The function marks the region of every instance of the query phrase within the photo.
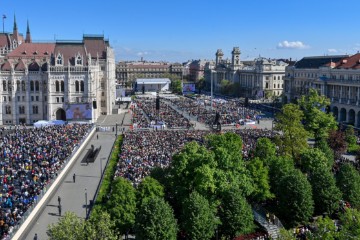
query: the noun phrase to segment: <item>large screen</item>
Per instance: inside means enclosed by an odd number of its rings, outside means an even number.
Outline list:
[[[195,93],[195,83],[183,83],[183,94],[190,94]]]
[[[67,105],[66,114],[66,119],[69,120],[91,120],[92,118],[92,105],[89,103],[78,103],[74,104],[69,104]]]

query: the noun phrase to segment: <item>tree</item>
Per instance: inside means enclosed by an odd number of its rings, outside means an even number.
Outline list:
[[[304,114],[305,129],[314,135],[316,139],[326,138],[330,130],[335,130],[337,127],[337,123],[333,115],[325,112],[326,107],[330,105],[330,100],[325,96],[318,95],[317,90],[310,88],[308,94],[301,97],[298,101],[298,103]]]
[[[350,125],[349,124],[346,128],[345,133],[345,140],[347,144],[348,148],[347,147],[348,152],[352,152],[352,153],[356,152],[359,148],[359,146],[357,144],[357,137],[355,136],[354,127]]]
[[[71,212],[66,212],[64,216],[60,218],[59,222],[55,224],[50,224],[48,227],[47,234],[50,240],[65,240],[70,239],[77,240],[81,240],[85,239],[85,223],[83,219],[78,217],[75,213]]]
[[[221,80],[220,84],[220,88],[221,94],[228,95],[229,95],[229,92],[230,94],[232,84],[231,83],[229,80],[224,79],[222,80]]]
[[[333,150],[329,147],[327,140],[323,138],[317,141],[316,140],[315,147],[318,149],[323,152],[326,157],[328,161],[327,165],[332,167],[334,163],[334,154]]]
[[[111,218],[115,223],[115,225],[119,232],[119,234],[124,234],[133,226],[135,222],[136,200],[136,193],[133,187],[131,182],[121,177],[119,177],[113,182],[113,186],[111,191],[111,195],[107,203],[107,207],[110,214]]]
[[[196,240],[201,239],[210,239],[214,236],[215,230],[220,223],[220,222],[216,217],[216,205],[210,204],[208,200],[195,191],[190,194],[190,195],[184,202],[182,215],[181,216],[181,227],[188,237],[190,239]]]
[[[217,168],[215,172],[215,176],[217,189],[217,195],[221,195],[221,191],[226,191],[231,188],[236,188],[242,190],[244,196],[249,196],[253,190],[253,185],[251,177],[245,165],[245,163],[242,159],[242,141],[239,135],[229,132],[221,135],[215,134],[211,134],[206,137],[207,147],[213,151],[215,155],[215,160],[217,164]]]
[[[252,200],[253,201],[258,202],[262,202],[268,199],[270,199],[274,197],[274,196],[270,191],[269,176],[269,172],[268,167],[264,166],[263,162],[258,158],[256,156],[256,158],[248,162],[247,167],[248,170],[252,179],[254,187],[254,191],[253,191],[250,196]]]
[[[173,210],[168,203],[165,202],[163,198],[153,197],[142,203],[139,209],[136,214],[136,220],[135,229],[136,239],[143,240],[159,240],[163,239],[176,240],[178,228],[177,227],[177,223],[173,213]]]
[[[316,170],[320,168],[326,169],[326,170],[330,171],[333,165],[329,165],[328,159],[322,151],[316,148],[308,148],[303,151],[300,156],[300,162],[301,168],[304,173],[310,174],[314,172]]]
[[[198,89],[199,93],[205,88],[205,78],[203,77],[199,79],[196,83],[196,88]]]
[[[111,220],[109,213],[105,212],[100,212],[99,215],[91,215],[90,220],[86,221],[85,228],[86,239],[101,239],[114,240],[118,239],[118,237],[114,230],[115,226],[115,222]]]
[[[277,123],[275,127],[276,130],[283,132],[283,135],[281,139],[281,149],[284,155],[292,156],[294,159],[298,159],[300,152],[304,149],[308,147],[307,141],[308,133],[304,128],[301,122],[303,118],[303,112],[299,108],[299,106],[290,103],[285,105],[282,109],[281,113],[277,114],[276,119],[277,117]]]
[[[156,196],[162,198],[164,197],[164,189],[163,187],[158,181],[151,177],[147,176],[141,182],[138,186],[136,194],[136,198],[138,203],[137,205],[140,206],[142,202],[146,201]]]
[[[254,219],[251,207],[238,189],[233,189],[224,193],[222,198],[221,203],[219,210],[219,215],[221,223],[219,228],[221,235],[225,236],[228,239],[233,239],[237,236],[244,234],[251,233],[255,227],[253,223]]]
[[[340,215],[340,220],[341,226],[340,230],[338,234],[338,239],[360,239],[360,220],[359,222],[360,216],[360,212],[356,209],[347,209],[344,213]]]
[[[352,206],[353,207],[360,209],[360,175],[354,167],[350,164],[346,163],[341,166],[339,173],[337,175],[337,185],[342,193],[343,199],[349,202]]]
[[[339,130],[332,130],[334,131],[330,131],[328,138],[328,143],[330,148],[333,149],[334,153],[335,156],[337,157],[341,156],[341,154],[345,153],[345,152],[347,148],[347,144],[345,140],[345,136],[343,132]]]
[[[275,156],[276,156],[276,146],[274,143],[273,144],[269,138],[259,138],[257,141],[256,146],[254,152],[254,157],[257,157],[264,162],[265,165],[268,165],[267,161]]]
[[[278,197],[278,195],[282,194],[282,190],[280,187],[280,183],[283,177],[284,177],[290,174],[295,170],[294,166],[294,162],[291,158],[284,156],[279,156],[272,158],[269,165],[269,177],[271,189],[271,193],[275,193],[276,197]]]
[[[307,179],[300,170],[296,169],[291,172],[291,173],[284,177],[280,181],[280,186],[281,194],[278,194],[279,207],[279,211],[283,220],[286,225],[291,226],[295,226],[301,224],[307,223],[310,218],[314,212],[314,202],[312,196],[312,191],[311,186]]]
[[[297,240],[296,235],[295,237],[292,229],[288,230],[284,229],[286,228],[281,228],[280,230],[280,234],[278,238],[280,240]]]
[[[321,216],[316,219],[315,226],[316,226],[314,230],[311,235],[308,236],[309,239],[324,240],[335,240],[338,233],[337,233],[335,224],[334,224],[333,220],[328,217],[323,218]]]
[[[312,193],[314,201],[315,207],[315,214],[321,214],[326,213],[330,215],[334,213],[338,210],[339,206],[339,202],[341,198],[341,193],[336,184],[335,178],[330,170],[326,168],[316,168],[309,176],[309,181],[312,187]]]

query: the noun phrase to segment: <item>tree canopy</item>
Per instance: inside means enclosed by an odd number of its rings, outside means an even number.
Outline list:
[[[342,165],[339,172],[336,177],[337,177],[337,186],[338,186],[342,193],[343,199],[351,203],[352,207],[354,207],[358,209],[360,209],[360,174],[351,164],[347,163]]]

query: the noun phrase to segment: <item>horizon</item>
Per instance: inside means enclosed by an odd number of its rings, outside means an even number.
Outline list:
[[[142,58],[147,61],[184,62],[191,60],[214,60],[216,50],[221,48],[224,53],[224,59],[231,58],[232,47],[239,47],[241,52],[240,60],[251,60],[260,56],[273,59],[288,59],[299,60],[303,57],[354,54],[360,50],[360,35],[353,27],[357,21],[357,10],[360,6],[360,2],[352,0],[342,5],[336,4],[333,0],[328,1],[322,0],[316,1],[305,0],[292,2],[280,0],[275,3],[261,1],[243,2],[230,0],[221,4],[215,0],[205,1],[197,1],[185,0],[180,3],[161,0],[155,1],[150,3],[144,0],[129,2],[114,2],[106,0],[100,2],[92,0],[87,1],[85,6],[82,2],[65,0],[60,3],[50,2],[46,4],[26,4],[19,0],[5,0],[1,14],[6,16],[3,20],[5,32],[12,32],[15,14],[19,33],[26,34],[27,21],[29,21],[31,35],[34,42],[49,42],[59,40],[82,40],[82,36],[88,34],[103,35],[105,39],[109,39],[110,45],[114,50],[117,61],[138,61]]]

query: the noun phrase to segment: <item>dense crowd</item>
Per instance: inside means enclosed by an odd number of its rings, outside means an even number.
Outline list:
[[[238,121],[247,119],[252,120],[256,120],[258,115],[260,114],[258,111],[245,107],[243,103],[239,99],[229,100],[229,101],[222,99],[214,99],[212,108],[209,99],[203,98],[193,98],[181,97],[176,99],[169,99],[170,102],[181,110],[188,114],[190,116],[196,117],[197,121],[208,124],[212,124],[214,120],[217,111],[220,115],[219,123],[224,124],[235,124],[240,122]]]
[[[172,155],[179,151],[187,142],[195,141],[201,144],[203,143],[204,136],[211,132],[204,130],[174,130],[172,131],[129,132],[125,133],[122,146],[120,157],[115,175],[123,177],[128,179],[136,185],[146,176],[150,173],[151,169],[155,167],[167,167],[171,163]],[[251,149],[255,147],[257,139],[261,137],[272,137],[272,131],[259,129],[243,129],[234,131],[236,133],[240,135],[243,141],[243,155],[245,159],[250,158],[249,153]]]
[[[170,106],[168,105],[166,101],[162,100],[160,102],[160,108],[158,112],[156,109],[156,98],[139,98],[134,101],[136,107],[134,109],[134,121],[139,127],[143,128],[149,127],[152,125],[165,125],[169,128],[179,128],[177,127],[187,128],[191,126],[189,120],[175,110]]]
[[[56,177],[58,170],[61,169],[66,160],[71,154],[91,128],[90,124],[70,124],[63,126],[52,126],[41,128],[35,128],[27,129],[23,127],[17,127],[8,133],[1,133],[0,136],[0,231],[0,239],[5,238],[23,217],[25,213],[33,203],[37,201],[37,196],[44,190],[46,190],[46,186],[52,179]]]

